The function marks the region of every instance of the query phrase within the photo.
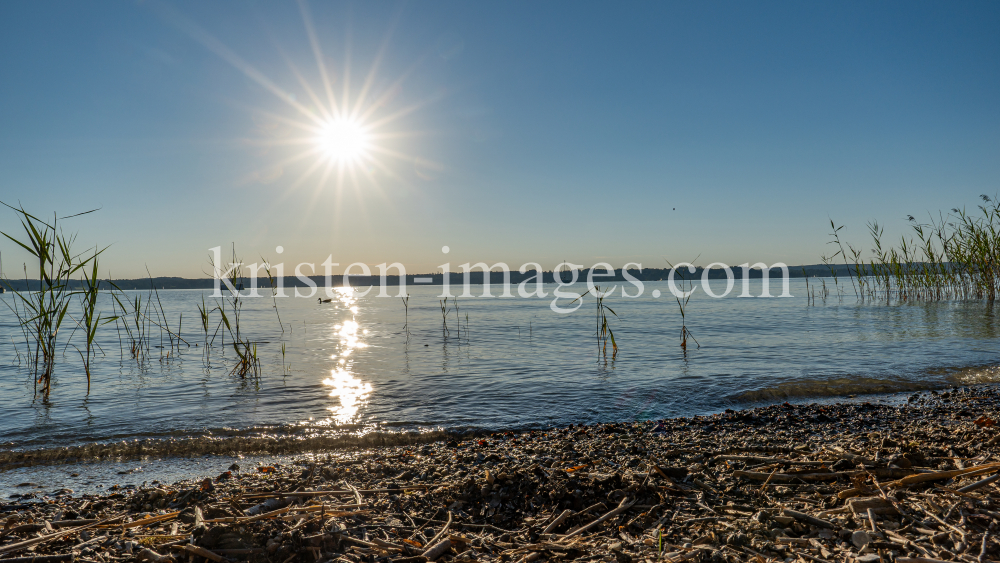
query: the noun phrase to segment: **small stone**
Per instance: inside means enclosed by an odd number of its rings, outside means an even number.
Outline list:
[[[853,533],[851,537],[851,541],[858,549],[863,547],[872,541],[871,536],[866,532],[862,530],[858,530]]]
[[[774,519],[777,523],[783,526],[789,526],[795,522],[794,518],[787,516],[782,515],[780,516],[775,516]]]
[[[733,533],[726,538],[725,543],[731,547],[739,547],[744,546],[749,544],[749,538],[745,534],[739,533]]]

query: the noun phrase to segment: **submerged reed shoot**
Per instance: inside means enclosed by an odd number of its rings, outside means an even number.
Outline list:
[[[409,295],[405,296],[407,297],[402,297],[401,299],[404,306],[404,332],[408,341],[410,334],[408,327],[408,307]]]
[[[680,311],[682,327],[680,332],[681,348],[685,355],[687,351],[689,337],[700,350],[700,345],[686,325],[687,311],[687,307],[691,297],[694,292],[693,284],[685,278],[684,272],[676,268],[668,261],[667,263],[681,280],[680,296],[674,295]],[[691,265],[687,268],[693,268]]]
[[[599,286],[595,285],[592,289],[581,295],[571,303],[581,300],[587,295],[593,293],[596,299],[596,329],[595,333],[597,345],[598,355],[607,360],[608,343],[610,342],[612,347],[612,360],[615,359],[619,350],[613,331],[609,322],[608,312],[618,319],[617,313],[603,302],[605,298],[611,292],[602,292]],[[529,322],[529,336],[531,332],[531,327]]]
[[[443,333],[450,334],[447,324],[447,315],[449,311],[447,302],[448,298],[446,296],[443,300],[439,300],[439,303],[442,316],[443,324]]]

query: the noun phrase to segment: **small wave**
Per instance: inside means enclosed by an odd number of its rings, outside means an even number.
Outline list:
[[[434,430],[423,432],[372,432],[364,434],[346,434],[335,436],[229,436],[225,437],[203,436],[175,439],[149,439],[108,443],[93,443],[84,445],[16,451],[0,451],[0,471],[29,466],[113,460],[120,461],[145,458],[190,457],[206,455],[280,455],[329,450],[395,446],[427,443],[448,439],[464,439],[489,433],[481,430],[451,431]]]
[[[923,372],[919,377],[910,379],[878,378],[859,376],[848,376],[819,380],[791,381],[760,389],[746,391],[732,396],[732,400],[745,403],[760,402],[770,402],[787,399],[810,397],[829,397],[855,395],[889,394],[944,389],[949,387],[995,383],[1000,382],[1000,366],[992,365],[971,366],[939,368]]]
[[[967,367],[950,370],[948,370],[943,374],[949,382],[959,385],[973,385],[1000,382],[1000,366],[980,366],[976,367]]]
[[[761,402],[792,398],[811,397],[822,397],[871,394],[887,394],[944,388],[949,385],[945,382],[881,379],[859,377],[847,377],[816,381],[799,381],[787,382],[761,389],[742,392],[733,397],[738,402]]]

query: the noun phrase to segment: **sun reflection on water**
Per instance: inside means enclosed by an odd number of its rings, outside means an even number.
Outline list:
[[[371,385],[354,376],[351,372],[351,364],[346,359],[354,350],[369,346],[358,338],[360,326],[354,317],[358,312],[353,287],[337,288],[337,298],[351,314],[352,318],[333,327],[340,346],[338,353],[330,357],[337,360],[338,366],[331,370],[331,376],[323,380],[323,384],[332,388],[329,396],[339,399],[339,405],[327,407],[333,413],[328,423],[345,424],[354,422],[361,407],[367,404],[369,397],[373,390]],[[367,329],[360,334],[368,334]]]
[[[351,375],[347,369],[338,368],[331,371],[331,377],[323,380],[324,384],[333,388],[329,396],[339,398],[340,405],[327,407],[333,414],[330,421],[340,424],[346,424],[354,421],[361,406],[367,404],[368,397],[372,391],[372,385]]]

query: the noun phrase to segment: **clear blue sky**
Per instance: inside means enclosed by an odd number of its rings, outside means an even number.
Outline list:
[[[850,239],[865,244],[864,224],[875,217],[899,234],[907,215],[977,203],[977,194],[1000,191],[1000,4],[993,2],[409,2],[313,2],[304,12],[294,3],[234,2],[3,2],[0,12],[0,199],[42,214],[103,208],[72,223],[83,244],[112,244],[102,267],[116,277],[143,276],[146,263],[155,275],[201,276],[208,247],[234,242],[245,257],[318,262],[404,262],[412,272],[431,271],[444,261],[540,261],[547,269],[564,259],[579,263],[636,261],[655,267],[701,255],[699,261],[816,263],[827,248],[828,216],[846,224]],[[355,166],[356,182],[306,173],[319,157],[304,157],[296,126],[329,101],[305,21],[310,21],[336,103],[355,104],[366,82],[373,162]],[[0,243],[8,275],[22,261],[9,243]],[[12,213],[0,211],[0,229],[19,229]]]

